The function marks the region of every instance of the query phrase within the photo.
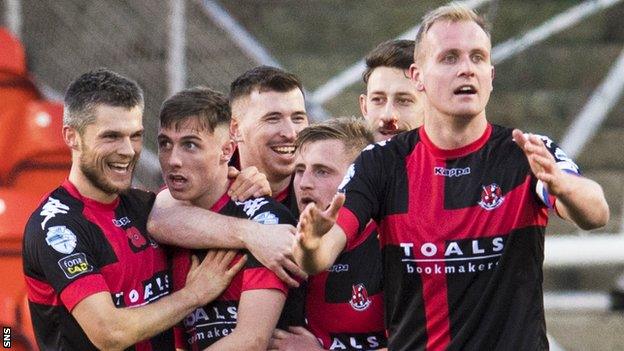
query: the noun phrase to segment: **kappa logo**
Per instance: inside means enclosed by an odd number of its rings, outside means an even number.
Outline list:
[[[235,202],[236,205],[244,205],[243,210],[247,215],[250,218],[254,216],[255,212],[259,210],[262,206],[268,203],[268,202],[265,198],[261,197],[261,198],[252,199],[242,202]]]
[[[122,227],[131,223],[131,220],[127,217],[123,217],[119,219],[112,219],[112,223],[117,227]]]
[[[496,183],[492,183],[492,184],[482,187],[481,200],[477,203],[483,208],[489,211],[494,209],[500,206],[503,202],[505,198],[502,194],[502,190]]]
[[[77,239],[75,234],[69,229],[65,226],[54,226],[49,228],[46,237],[46,243],[58,252],[64,254],[68,254],[72,253],[75,248],[77,244]]]
[[[434,174],[438,176],[453,177],[459,177],[465,175],[467,175],[471,173],[471,169],[470,167],[462,168],[452,168],[438,167],[434,167]]]
[[[41,224],[41,228],[45,230],[45,225],[48,220],[56,216],[56,214],[66,214],[69,209],[69,207],[58,200],[51,197],[49,197],[47,203],[42,207],[42,211],[39,214],[45,218]]]
[[[370,306],[372,302],[369,297],[367,290],[363,283],[352,286],[352,297],[349,302],[353,309],[357,311],[364,311]]]

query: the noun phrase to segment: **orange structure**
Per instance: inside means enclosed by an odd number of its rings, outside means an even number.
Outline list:
[[[21,350],[35,350],[36,346],[30,318],[22,265],[22,236],[27,219],[46,193],[57,187],[68,174],[71,163],[70,151],[63,142],[61,131],[63,107],[60,103],[45,101],[30,77],[26,65],[24,46],[7,30],[0,27],[0,276],[3,282],[0,291],[0,325],[11,327],[12,341],[12,349]]]

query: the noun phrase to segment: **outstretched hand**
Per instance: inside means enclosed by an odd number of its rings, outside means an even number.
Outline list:
[[[340,209],[343,205],[345,201],[345,195],[342,193],[337,193],[329,206],[326,210],[321,210],[312,203],[308,204],[300,216],[299,223],[297,229],[297,238],[299,245],[303,250],[312,251],[316,250],[320,245],[322,236],[331,229],[335,223]]]
[[[529,134],[525,135],[520,129],[514,129],[512,133],[514,141],[522,149],[528,160],[531,170],[537,179],[541,180],[547,188],[550,194],[557,196],[565,191],[565,181],[562,180],[566,174],[560,170],[556,163],[555,159],[545,146],[543,141],[537,136]]]
[[[227,288],[234,277],[241,269],[247,261],[247,256],[242,256],[240,260],[230,267],[230,264],[237,254],[237,250],[209,250],[201,264],[195,254],[191,258],[191,266],[187,276],[185,288],[194,295],[200,306],[205,304],[215,299]]]

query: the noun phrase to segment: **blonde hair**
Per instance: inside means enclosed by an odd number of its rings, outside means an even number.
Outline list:
[[[424,16],[420,27],[415,39],[415,47],[414,58],[417,60],[422,55],[421,44],[425,34],[427,33],[434,23],[441,21],[457,22],[462,21],[472,21],[479,25],[490,38],[490,34],[485,19],[479,15],[473,10],[460,3],[454,2],[431,11]]]

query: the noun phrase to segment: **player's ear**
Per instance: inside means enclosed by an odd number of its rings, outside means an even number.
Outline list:
[[[359,103],[361,112],[363,117],[366,117],[367,113],[367,104],[366,106],[367,100],[367,95],[365,94],[360,94],[359,99]]]
[[[223,140],[221,147],[221,152],[220,161],[226,163],[228,163],[232,157],[236,148],[236,144],[234,140],[233,140],[229,137],[224,137]],[[227,135],[227,130],[223,133]]]
[[[417,91],[424,91],[424,85],[422,81],[422,77],[420,69],[421,68],[416,65],[416,63],[412,63],[414,64],[411,64],[408,71],[410,79],[414,85]]]
[[[78,131],[73,127],[65,125],[62,130],[63,138],[67,146],[72,150],[78,151],[80,148],[80,135]]]
[[[238,119],[233,117],[231,120],[230,125],[229,131],[231,140],[233,140],[235,143],[242,142],[242,137],[240,129],[240,125],[238,121]]]

